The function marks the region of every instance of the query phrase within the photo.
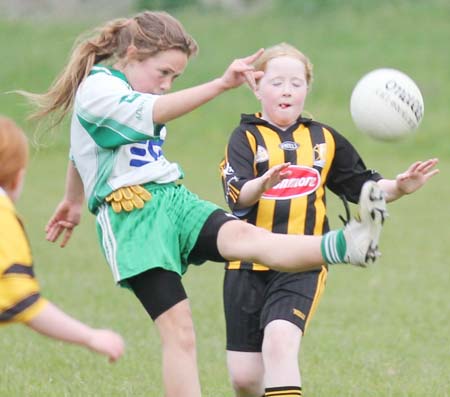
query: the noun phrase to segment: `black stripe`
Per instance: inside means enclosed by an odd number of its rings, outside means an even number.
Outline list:
[[[289,215],[291,207],[291,200],[276,200],[273,217],[273,225],[272,232],[277,233],[287,234],[288,230],[288,225]],[[283,222],[278,221],[283,218]]]
[[[4,322],[9,321],[18,314],[22,312],[32,305],[40,298],[40,294],[39,293],[35,293],[31,295],[22,300],[12,307],[1,313],[0,314],[0,322]]]
[[[28,266],[20,264],[13,264],[3,272],[4,275],[9,274],[25,274],[30,276],[31,277],[35,277],[34,272],[32,266]]]
[[[315,205],[317,198],[317,196],[315,192],[308,196],[308,200],[307,204],[306,215],[305,229],[304,234],[308,235],[312,235],[314,232],[315,225],[317,221],[317,213]],[[309,129],[312,146],[312,151],[314,154],[314,149],[316,145],[320,144],[325,143],[325,138],[324,133],[322,127],[316,124],[309,124]],[[314,163],[313,167],[321,174],[322,167]]]
[[[292,201],[290,200],[276,200],[276,203],[273,218],[273,232],[277,233],[288,234],[288,229],[289,217],[291,209],[291,205]],[[284,150],[284,162],[291,162],[291,164],[297,164],[297,150]],[[291,127],[282,133],[278,132],[279,137],[281,142],[294,141],[293,132],[297,127],[293,129]],[[283,222],[278,221],[282,218]]]

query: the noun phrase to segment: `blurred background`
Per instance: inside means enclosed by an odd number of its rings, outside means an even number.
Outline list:
[[[166,10],[178,18],[199,43],[200,51],[173,87],[174,91],[218,77],[232,60],[283,41],[298,47],[314,63],[314,81],[304,109],[310,116],[335,128],[352,142],[370,168],[375,168],[387,178],[393,178],[415,161],[438,156],[441,173],[415,194],[391,204],[381,243],[382,256],[374,267],[366,270],[344,267],[332,267],[324,297],[303,341],[301,356],[304,395],[313,397],[450,396],[449,270],[450,174],[449,102],[450,92],[450,3],[446,0],[208,0],[125,0],[121,1],[53,0],[0,0],[0,113],[13,118],[29,134],[32,150],[24,194],[18,205],[32,243],[37,272],[44,294],[70,313],[93,325],[112,327],[123,334],[127,342],[127,354],[117,365],[109,366],[102,359],[80,349],[50,341],[19,326],[0,328],[0,396],[161,396],[159,341],[153,326],[130,292],[116,288],[97,243],[93,216],[86,212],[66,249],[45,242],[43,228],[63,194],[69,143],[68,120],[53,131],[40,130],[26,118],[32,108],[11,90],[45,91],[65,64],[76,37],[112,18],[130,16],[144,9]],[[186,174],[184,184],[200,196],[224,206],[218,168],[229,135],[238,124],[240,114],[259,111],[258,103],[248,88],[242,87],[224,94],[186,116],[169,124],[165,153],[168,159],[180,163]],[[350,118],[349,103],[353,87],[366,72],[381,67],[392,67],[407,73],[420,86],[425,104],[424,119],[415,134],[395,143],[378,142],[357,131]],[[205,396],[232,396],[225,364],[225,340],[222,301],[223,264],[209,264],[191,268],[183,279],[191,301],[197,333],[201,379]],[[339,200],[328,193],[330,224],[337,228],[343,208]]]

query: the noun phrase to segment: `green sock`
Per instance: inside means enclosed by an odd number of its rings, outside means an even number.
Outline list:
[[[326,263],[330,264],[345,263],[344,259],[346,251],[346,243],[342,228],[338,230],[332,231],[325,234],[322,239],[321,244],[321,252],[324,259]]]

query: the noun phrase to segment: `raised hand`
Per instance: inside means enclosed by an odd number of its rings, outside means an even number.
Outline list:
[[[264,49],[259,49],[258,51],[248,57],[236,59],[232,62],[224,73],[221,78],[224,86],[227,90],[228,89],[237,87],[246,82],[253,91],[256,89],[256,81],[263,76],[264,72],[260,71],[255,71],[252,64],[264,53]]]
[[[404,172],[400,174],[396,177],[397,186],[399,190],[402,194],[409,194],[414,192],[420,188],[432,177],[439,173],[439,169],[433,168],[438,164],[438,159],[435,158],[424,161],[418,161],[414,163]]]
[[[292,174],[288,169],[291,163],[287,162],[289,163],[285,163],[271,167],[265,174],[260,177],[262,184],[262,191],[266,191],[279,183],[284,179],[288,178]]]

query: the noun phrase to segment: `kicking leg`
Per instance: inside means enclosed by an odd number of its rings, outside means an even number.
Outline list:
[[[222,256],[228,260],[242,260],[264,264],[275,270],[282,271],[303,271],[318,268],[325,263],[350,263],[357,266],[365,266],[374,261],[379,254],[378,249],[378,243],[383,223],[387,214],[384,194],[376,182],[370,181],[363,186],[360,198],[359,207],[359,219],[351,219],[343,229],[330,232],[322,236],[285,235],[272,233],[241,221],[233,221],[225,223],[219,230],[217,242],[218,249]]]

